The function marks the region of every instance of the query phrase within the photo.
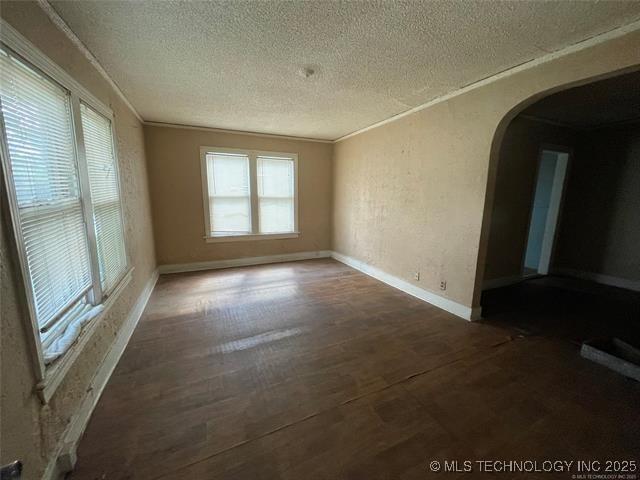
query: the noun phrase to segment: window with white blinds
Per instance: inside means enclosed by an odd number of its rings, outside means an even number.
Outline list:
[[[246,234],[251,232],[251,206],[249,176],[249,159],[248,155],[238,154],[212,153],[206,156],[209,189],[210,221],[212,235],[221,235]]]
[[[259,208],[259,233],[285,233],[294,231],[294,188],[294,159],[263,156],[257,156],[257,173]]]
[[[127,267],[117,168],[113,145],[111,121],[85,104],[81,102],[81,114],[85,153],[90,188],[100,273],[100,280],[104,291],[109,292],[116,284],[125,272]]]
[[[208,241],[229,241],[224,237],[244,237],[241,239],[282,237],[287,238],[298,236],[297,219],[297,155],[270,152],[202,147],[201,152],[206,235]]]
[[[74,102],[80,102],[71,92],[25,61],[3,45],[0,49],[0,110],[2,118],[2,162],[19,254],[26,285],[33,322],[39,334],[39,343],[45,363],[50,363],[64,353],[77,335],[82,323],[96,314],[96,300],[122,276],[126,266],[115,158],[112,148],[110,121],[83,105],[82,122],[74,116]],[[79,168],[78,159],[83,157],[78,140],[79,134],[84,136],[88,168]],[[90,183],[95,203],[90,203],[88,194],[81,186]],[[96,275],[101,276],[104,291],[95,291]],[[88,224],[87,208],[93,208],[95,222]],[[93,271],[91,263],[100,264],[100,272]],[[99,262],[93,260],[95,252],[99,252]]]

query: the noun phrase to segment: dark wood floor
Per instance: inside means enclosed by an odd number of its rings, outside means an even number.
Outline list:
[[[564,339],[578,345],[589,338],[616,336],[634,345],[640,346],[640,292],[608,286],[584,280],[558,276],[547,276],[532,279],[507,287],[485,291],[483,297],[483,315],[494,324],[518,328],[523,333]]]
[[[79,461],[72,479],[288,479],[295,480],[459,478],[454,474],[431,474],[430,460],[503,459],[634,459],[640,451],[640,385],[579,357],[576,346],[562,339],[519,335],[507,326],[466,322],[329,259],[310,261],[165,276],[161,278],[146,311],[96,409],[79,447]],[[530,474],[516,478],[536,478]]]

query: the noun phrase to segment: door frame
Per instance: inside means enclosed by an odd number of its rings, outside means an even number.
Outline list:
[[[521,274],[523,278],[529,278],[535,276],[547,275],[553,262],[558,235],[566,193],[567,181],[573,156],[573,149],[567,146],[547,143],[543,143],[539,147],[537,159],[535,178],[530,194],[531,200],[526,234],[521,263]],[[562,172],[555,170],[549,209],[542,246],[541,255],[536,274],[525,274],[525,262],[533,213],[533,209],[542,156],[545,151],[568,155]],[[555,219],[551,219],[552,208]]]

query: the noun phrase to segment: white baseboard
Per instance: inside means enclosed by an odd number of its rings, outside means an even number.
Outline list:
[[[255,257],[250,257],[222,260],[197,262],[180,264],[175,264],[159,265],[159,274],[188,272],[206,270],[256,265],[294,261],[331,257],[332,251],[308,251],[306,252],[300,252],[274,255]]]
[[[102,393],[142,315],[159,276],[158,270],[154,271],[120,329],[110,349],[100,365],[90,384],[77,412],[72,418],[57,447],[55,456],[51,459],[43,476],[43,480],[55,480],[73,468],[75,462],[77,445],[88,423],[90,417]]]
[[[160,274],[198,271],[285,262],[321,258],[333,258],[406,293],[445,310],[467,320],[480,320],[481,307],[471,308],[420,288],[392,275],[358,260],[332,251],[324,250],[255,257],[250,257],[224,260],[162,265],[158,267]]]
[[[588,280],[607,285],[640,292],[640,281],[636,281],[619,277],[596,273],[567,268],[554,268],[552,273]]]
[[[332,255],[333,258],[372,277],[428,303],[447,311],[466,320],[476,320],[480,319],[481,307],[472,308],[456,302],[416,286],[408,282],[390,274],[378,268],[349,256],[344,255],[334,251]]]

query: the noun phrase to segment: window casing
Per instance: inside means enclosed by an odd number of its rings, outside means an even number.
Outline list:
[[[2,168],[29,308],[41,384],[45,384],[51,371],[60,370],[60,361],[67,358],[66,353],[77,341],[87,324],[101,312],[107,299],[113,294],[129,270],[125,246],[112,112],[4,22],[0,50],[0,138]]]
[[[289,238],[299,237],[298,222],[298,161],[297,154],[211,147],[201,147],[201,160],[205,225],[205,239],[209,242],[227,242],[232,241]]]

